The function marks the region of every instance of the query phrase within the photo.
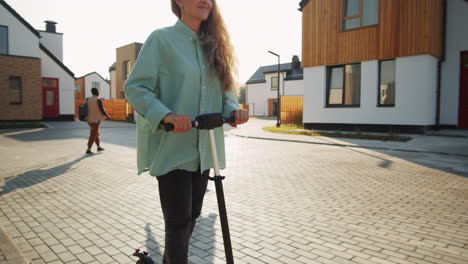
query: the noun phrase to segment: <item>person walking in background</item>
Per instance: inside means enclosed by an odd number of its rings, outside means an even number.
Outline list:
[[[235,116],[235,122],[231,126],[248,122],[248,112],[239,108],[234,86],[235,58],[229,35],[217,6],[217,0],[171,0],[172,11],[179,19],[174,26],[156,30],[148,37],[124,86],[125,96],[136,112],[137,130],[137,157],[138,175],[149,169],[150,175],[157,177],[161,204],[165,225],[165,249],[163,257],[163,264],[187,264],[189,243],[197,218],[200,214],[207,186],[209,171],[213,167],[208,134],[205,130],[192,129],[191,121],[198,115],[209,113],[221,113],[225,116]],[[225,156],[223,127],[214,130],[220,169],[225,169]],[[161,125],[165,122],[174,124],[174,132],[165,132]]]
[[[86,99],[88,107],[88,115],[86,120],[90,128],[90,133],[88,141],[88,147],[85,154],[94,154],[91,150],[93,143],[96,143],[98,152],[105,150],[100,145],[100,125],[102,121],[106,118],[111,119],[105,110],[105,109],[101,99],[99,97],[99,90],[96,88],[92,88],[91,92],[93,96]]]

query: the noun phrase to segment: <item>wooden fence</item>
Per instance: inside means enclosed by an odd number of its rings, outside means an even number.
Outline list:
[[[108,113],[112,120],[127,120],[129,116],[133,115],[133,110],[132,108],[125,99],[103,99],[104,108],[105,108],[107,113]],[[83,99],[78,99],[80,100],[75,100],[75,119],[78,119],[78,106],[81,104],[86,100]]]
[[[111,119],[116,120],[126,120],[133,117],[134,111],[126,99],[102,99],[105,108]],[[75,100],[75,119],[78,119],[78,109],[79,105],[86,101],[83,99]],[[243,109],[249,110],[249,106],[244,104],[240,104],[240,108]]]
[[[303,97],[301,96],[281,96],[281,124],[295,124],[299,125],[303,123]]]
[[[249,111],[249,105],[245,104],[238,104],[240,105],[240,109],[243,109]]]

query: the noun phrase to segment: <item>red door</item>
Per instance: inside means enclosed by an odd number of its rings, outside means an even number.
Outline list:
[[[59,116],[59,96],[58,92],[59,90],[59,86],[58,79],[54,78],[42,78],[43,105],[43,116],[46,117],[55,117]]]

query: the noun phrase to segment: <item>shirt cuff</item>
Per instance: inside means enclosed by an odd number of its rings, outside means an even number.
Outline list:
[[[158,129],[163,118],[168,114],[172,112],[167,108],[161,104],[159,107],[155,107],[151,108],[149,112],[146,114],[145,118],[149,124],[150,128],[151,128],[152,132],[156,132]]]

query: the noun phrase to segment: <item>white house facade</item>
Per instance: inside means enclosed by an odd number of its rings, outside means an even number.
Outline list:
[[[57,23],[52,21],[45,21],[46,23],[46,31],[38,30],[39,31],[41,36],[40,41],[43,45],[47,47],[50,52],[61,61],[63,61],[63,34],[61,33],[56,32],[56,27],[55,29]]]
[[[278,76],[277,65],[263,66],[258,69],[246,83],[247,87],[246,94],[246,102],[249,106],[249,111],[251,116],[276,116],[278,92],[279,89],[280,96],[304,96],[304,83],[302,70],[300,66],[300,62],[297,56],[295,56],[292,63],[280,64],[280,71],[279,82],[277,82]]]
[[[346,62],[347,56],[334,59],[344,61],[338,64],[319,65],[310,67],[304,66],[304,98],[303,121],[305,127],[311,129],[327,129],[381,131],[394,131],[412,133],[421,133],[434,128],[468,128],[468,34],[466,28],[468,24],[468,1],[462,0],[439,1],[443,5],[445,22],[441,19],[439,32],[437,22],[431,25],[426,35],[432,35],[435,54],[440,46],[440,57],[431,53],[391,57],[372,60],[353,60]],[[351,40],[354,34],[371,32],[373,25],[348,31],[328,28],[332,33],[342,37],[342,43],[336,44],[336,49],[345,52],[352,49],[346,43],[346,36]],[[312,44],[306,43],[303,52],[311,54],[308,64],[319,64],[317,57],[327,52],[319,53],[320,47],[330,45],[317,42]],[[414,53],[422,47],[402,39],[405,46],[400,46],[399,51],[407,49]],[[301,9],[310,13],[313,8],[306,10],[308,4],[318,6],[315,0],[304,0],[300,2]],[[438,20],[419,10],[415,12],[422,21]],[[317,22],[309,25],[305,22],[305,29],[316,34]],[[392,18],[380,10],[382,23]],[[317,17],[313,17],[314,21],[327,20],[326,14],[322,14]],[[361,57],[372,57],[371,53],[362,52]],[[376,0],[375,12],[379,14],[379,1]],[[376,18],[375,27],[379,27],[379,18]],[[357,14],[364,19],[365,14]],[[341,17],[346,22],[346,14]],[[440,33],[440,42],[436,42]],[[441,10],[433,6],[434,10]],[[310,20],[308,16],[304,21]],[[382,32],[381,38],[385,38]]]
[[[309,67],[304,69],[305,86],[303,120],[304,123],[326,123],[373,124],[410,125],[428,126],[433,124],[436,110],[434,102],[436,101],[436,78],[437,60],[428,54],[420,56],[396,58],[395,88],[395,105],[391,107],[381,107],[377,106],[378,90],[376,86],[379,76],[379,61],[375,60],[360,62],[360,107],[341,108],[327,107],[327,79],[327,66]]]
[[[96,87],[99,91],[99,96],[104,99],[111,99],[111,95],[110,86],[109,82],[96,72],[92,72],[82,77],[76,79],[79,79],[84,78],[84,83],[85,83],[84,87],[81,88],[84,89],[84,98],[92,96],[91,89]]]
[[[69,117],[74,116],[74,80],[73,73],[69,71],[66,67],[62,67],[56,57],[53,56],[45,47],[41,45],[41,75],[44,80],[49,79],[57,79],[59,115],[65,116]],[[45,104],[47,105],[48,96],[47,91],[43,96],[45,99]]]
[[[55,32],[55,22],[47,21],[46,31],[39,31],[35,29],[10,6],[4,0],[0,0],[0,105],[3,110],[0,114],[0,120],[74,120],[74,75],[62,62],[63,55],[62,34]]]

